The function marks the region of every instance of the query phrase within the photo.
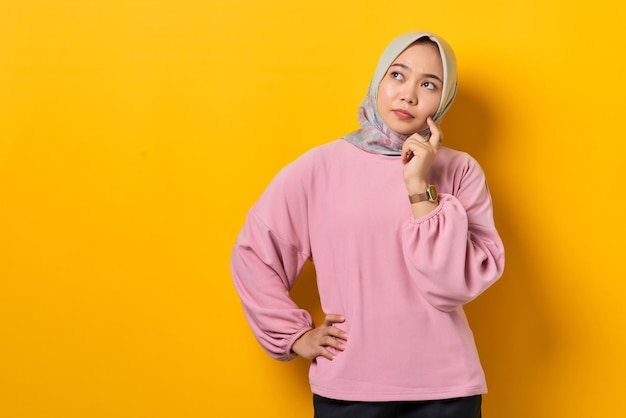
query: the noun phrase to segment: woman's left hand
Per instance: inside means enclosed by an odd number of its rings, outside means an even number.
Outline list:
[[[429,139],[423,137],[416,133],[409,137],[404,143],[402,148],[401,157],[404,168],[404,180],[409,194],[418,193],[422,193],[425,189],[428,183],[428,176],[433,162],[441,143],[442,133],[431,117],[428,117],[427,122],[430,129],[431,135]]]

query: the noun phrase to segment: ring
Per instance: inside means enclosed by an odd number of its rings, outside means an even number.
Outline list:
[[[429,141],[429,139],[427,138],[425,138],[421,141],[424,143],[430,142]]]

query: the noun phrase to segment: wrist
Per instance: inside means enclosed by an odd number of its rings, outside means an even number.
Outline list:
[[[428,186],[428,182],[424,180],[412,180],[405,183],[408,194],[410,195],[422,193],[426,190]]]
[[[438,203],[438,193],[436,187],[429,183],[426,187],[424,192],[420,193],[409,194],[409,200],[411,204],[421,203],[422,202],[427,202]]]

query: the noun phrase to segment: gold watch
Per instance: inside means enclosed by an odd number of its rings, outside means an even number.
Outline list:
[[[437,202],[438,200],[438,194],[436,189],[434,185],[430,184],[427,187],[426,192],[422,193],[409,195],[409,199],[410,203],[416,203],[424,201]]]

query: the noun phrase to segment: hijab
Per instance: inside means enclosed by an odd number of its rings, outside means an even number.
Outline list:
[[[393,61],[408,47],[419,39],[427,38],[437,44],[443,64],[443,86],[441,100],[437,111],[433,117],[434,123],[439,123],[444,115],[451,105],[456,95],[457,87],[457,76],[455,55],[449,44],[440,37],[432,33],[420,31],[413,31],[399,36],[390,43],[383,52],[380,58],[373,77],[370,83],[367,95],[360,104],[358,115],[360,129],[345,136],[343,138],[364,150],[372,153],[390,155],[400,155],[403,143],[411,135],[404,135],[394,132],[384,124],[377,110],[377,95],[379,86]],[[418,133],[426,137],[430,136],[429,127]]]

